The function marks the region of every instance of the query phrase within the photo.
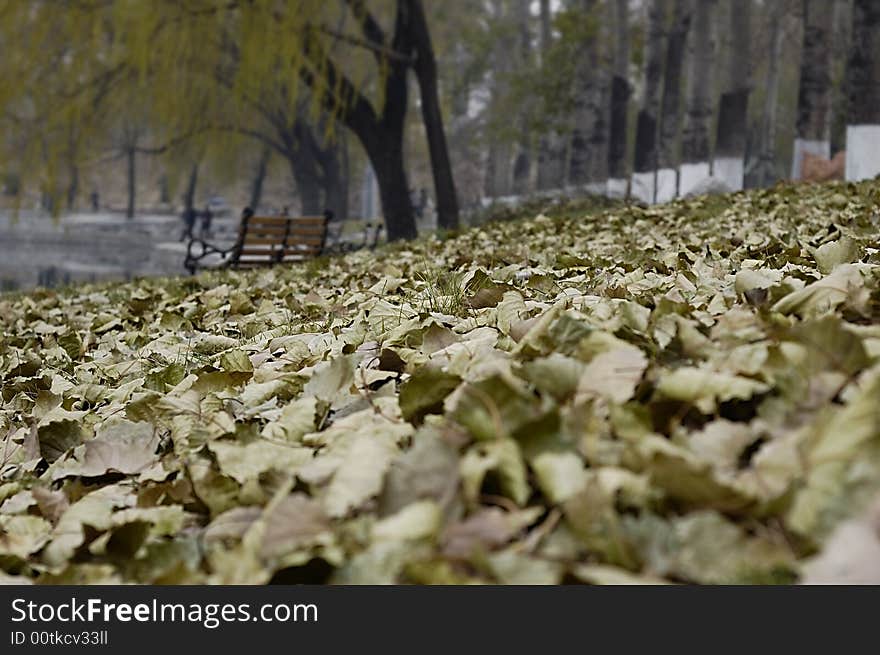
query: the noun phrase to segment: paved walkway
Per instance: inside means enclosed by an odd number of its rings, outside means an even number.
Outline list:
[[[57,284],[108,279],[129,279],[133,277],[184,274],[183,263],[187,244],[179,240],[184,226],[179,216],[163,214],[143,214],[130,219],[119,213],[82,213],[70,214],[55,218],[24,211],[17,218],[6,212],[0,214],[0,290],[33,288],[50,280]],[[216,216],[212,223],[212,241],[231,244],[236,237],[239,223],[237,215]],[[363,222],[351,221],[344,226],[343,241],[358,244],[363,243]]]

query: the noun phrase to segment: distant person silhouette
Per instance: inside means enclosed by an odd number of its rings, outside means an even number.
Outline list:
[[[188,207],[184,209],[181,217],[184,223],[183,230],[180,237],[181,242],[187,239],[191,239],[194,237],[193,232],[197,216],[196,210],[192,207]]]
[[[213,218],[213,214],[211,211],[210,206],[207,205],[201,215],[201,236],[205,238],[209,237],[211,233],[211,229]]]

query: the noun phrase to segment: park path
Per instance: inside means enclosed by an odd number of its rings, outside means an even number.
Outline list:
[[[0,215],[0,290],[27,289],[41,285],[52,286],[68,283],[118,279],[123,280],[138,276],[184,274],[182,264],[186,248],[179,240],[182,225],[179,216],[150,214],[128,219],[119,214],[101,213],[86,213],[68,214],[54,220],[48,216],[24,212],[16,218],[3,211]],[[238,221],[230,217],[214,219],[213,230],[220,239],[232,238]]]

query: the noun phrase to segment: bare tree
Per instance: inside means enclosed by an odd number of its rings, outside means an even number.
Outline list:
[[[832,92],[830,145],[832,155],[846,149],[847,105],[848,101],[846,80],[847,64],[851,42],[852,32],[852,22],[853,0],[834,0],[831,49]]]
[[[442,114],[440,106],[437,65],[430,31],[422,0],[409,0],[407,7],[410,17],[410,26],[414,59],[413,68],[419,87],[422,118],[429,150],[436,201],[438,226],[448,229],[456,229],[459,225],[459,203],[454,180]]]
[[[746,147],[749,96],[751,91],[751,30],[752,0],[727,0],[725,8],[727,13],[728,37],[724,90],[720,98],[713,169],[713,176],[722,180],[733,190],[741,190],[744,184],[744,162]]]
[[[257,210],[261,201],[264,184],[272,151],[270,147],[264,146],[261,151],[254,174],[251,186],[249,205],[252,209]]]
[[[635,143],[634,170],[632,194],[644,202],[655,202],[655,178],[658,161],[657,139],[658,135],[658,119],[660,112],[660,95],[663,78],[665,27],[669,4],[669,0],[649,0],[647,8],[647,28],[644,71],[644,92],[637,120]]]
[[[491,61],[492,67],[490,89],[491,97],[489,105],[490,115],[497,120],[501,116],[505,115],[504,105],[509,101],[510,90],[509,85],[513,62],[511,56],[515,43],[513,31],[508,29],[509,17],[505,0],[492,0],[493,19],[502,31],[492,47]],[[486,170],[485,193],[489,197],[508,196],[511,192],[513,147],[506,135],[490,134]]]
[[[532,136],[528,124],[527,111],[523,111],[520,120],[520,134],[517,144],[517,152],[513,167],[513,182],[516,193],[522,193],[529,190],[533,155],[532,154]],[[518,44],[517,55],[520,67],[525,68],[531,65],[533,57],[530,12],[531,0],[515,0],[515,6]]]
[[[597,173],[601,173],[596,162],[602,155],[602,140],[604,108],[602,104],[604,75],[600,61],[600,55],[597,29],[590,29],[589,25],[595,18],[593,13],[597,8],[597,0],[579,0],[574,6],[580,11],[584,35],[581,39],[577,51],[574,85],[574,127],[571,134],[571,149],[569,167],[569,183],[576,185],[584,185],[589,182],[598,182]]]
[[[777,123],[778,105],[784,34],[783,21],[786,11],[786,4],[782,1],[770,3],[767,7],[768,12],[769,50],[768,66],[764,82],[765,90],[764,105],[762,111],[758,140],[759,151],[757,169],[754,174],[754,182],[761,187],[770,186],[779,179],[779,174],[776,155]]]
[[[808,153],[830,159],[831,91],[831,31],[834,4],[828,0],[803,0],[803,46],[801,59],[795,141],[791,177],[800,180],[804,154]]]
[[[694,0],[694,21],[688,63],[688,90],[686,116],[681,145],[682,164],[680,170],[679,192],[686,195],[700,180],[710,176],[710,126],[713,114],[712,89],[712,76],[714,64],[714,56],[713,11],[715,7],[715,0]]]
[[[554,126],[545,131],[539,141],[539,146],[536,187],[540,190],[546,190],[560,188],[566,185],[566,143]],[[546,69],[548,65],[549,54],[553,44],[552,28],[553,12],[550,0],[540,0],[540,48],[542,60],[542,67]]]
[[[677,149],[681,123],[681,84],[685,45],[691,22],[691,4],[689,0],[675,0],[671,28],[668,33],[664,72],[664,88],[662,98],[660,130],[659,134],[657,182],[655,198],[656,202],[664,202],[678,196],[678,154]]]
[[[136,164],[139,147],[139,142],[143,135],[143,130],[136,122],[125,120],[120,131],[120,147],[126,159],[126,174],[127,194],[126,217],[130,219],[134,218],[136,210],[137,172]]]
[[[194,211],[195,207],[195,197],[199,174],[201,164],[200,157],[194,161],[191,167],[183,197],[184,212],[187,213]]]
[[[630,46],[629,31],[629,0],[615,0],[613,5],[615,35],[613,59],[613,71],[610,90],[610,115],[608,161],[609,182],[608,193],[613,196],[623,196],[627,194],[628,181],[627,168],[628,122],[628,112],[631,90],[629,79]]]

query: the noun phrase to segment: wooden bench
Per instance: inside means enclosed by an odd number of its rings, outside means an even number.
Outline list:
[[[271,216],[256,216],[249,210],[245,210],[242,215],[237,241],[231,247],[223,248],[198,238],[192,238],[188,245],[184,266],[191,274],[200,268],[222,268],[245,269],[303,261],[320,255],[324,252],[328,230],[328,224],[333,217],[332,212],[326,211],[323,216],[303,217]],[[207,257],[217,254],[219,261],[210,266],[200,263]]]

